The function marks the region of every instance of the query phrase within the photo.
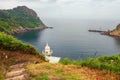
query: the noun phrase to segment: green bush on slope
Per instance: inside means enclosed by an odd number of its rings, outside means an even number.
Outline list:
[[[71,60],[67,58],[64,59],[59,62],[65,65],[72,64],[76,65],[85,66],[92,68],[102,69],[116,72],[120,73],[120,55],[116,55],[114,56],[105,56],[97,58],[89,58],[85,60],[81,61],[77,60],[79,61],[75,60],[77,61],[73,60]]]
[[[18,51],[16,50],[21,51],[28,54],[40,55],[38,51],[31,45],[29,44],[23,43],[19,40],[18,40],[12,36],[10,35],[8,35],[2,32],[0,32],[0,48],[8,50],[16,51]],[[41,56],[42,56],[42,55],[41,54]]]

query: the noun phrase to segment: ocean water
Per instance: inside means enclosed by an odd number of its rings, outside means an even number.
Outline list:
[[[120,20],[97,20],[85,19],[87,20],[79,19],[42,19],[43,21],[47,26],[54,27],[53,29],[46,29],[38,31],[31,31],[26,33],[20,34],[15,34],[14,36],[19,39],[25,42],[29,43],[33,45],[34,45],[41,53],[44,48],[47,42],[51,48],[52,49],[54,53],[53,54],[54,56],[58,56],[64,58],[69,57],[67,58],[74,59],[84,59],[90,57],[94,57],[110,55],[115,55],[120,53],[120,39],[115,38],[103,35],[101,35],[98,33],[96,33],[88,32],[89,29],[109,30],[110,30],[114,29],[117,25],[118,23],[119,25]]]

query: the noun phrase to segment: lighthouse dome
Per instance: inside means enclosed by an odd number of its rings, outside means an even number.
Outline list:
[[[41,52],[46,56],[51,56],[53,52],[50,48],[48,44],[49,43],[47,43],[43,51]]]
[[[45,50],[50,50],[50,48],[48,44],[48,42],[45,47]]]

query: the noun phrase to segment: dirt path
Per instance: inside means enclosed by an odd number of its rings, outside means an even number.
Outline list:
[[[25,80],[30,77],[29,76],[29,75],[24,67],[25,63],[18,63],[20,64],[13,65],[9,67],[9,72],[6,73],[5,80]]]

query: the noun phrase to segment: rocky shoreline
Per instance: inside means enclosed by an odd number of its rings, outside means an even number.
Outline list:
[[[112,31],[108,31],[110,30],[106,31],[96,30],[87,30],[90,32],[94,32],[102,34],[100,35],[105,35],[117,38],[120,38],[120,35],[112,33],[114,32]]]
[[[100,35],[105,35],[117,38],[120,38],[120,24],[118,24],[114,30],[103,31],[99,30],[87,30],[90,32],[96,32],[102,34]]]
[[[24,28],[20,27],[14,30],[6,32],[4,32],[11,35],[14,34],[24,33],[30,31],[35,31],[45,29],[50,27],[44,26],[40,26],[42,27],[29,28]]]

